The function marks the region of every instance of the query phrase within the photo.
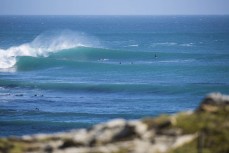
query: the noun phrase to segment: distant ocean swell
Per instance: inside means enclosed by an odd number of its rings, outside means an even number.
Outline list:
[[[202,92],[206,92],[219,89],[225,89],[225,91],[228,87],[228,84],[224,83],[191,83],[181,84],[165,83],[153,84],[133,83],[129,84],[123,83],[97,83],[99,84],[93,83],[75,83],[71,82],[67,83],[57,83],[59,82],[54,83],[46,82],[48,83],[43,83],[35,82],[37,83],[29,82],[24,82],[20,81],[20,82],[5,80],[0,80],[0,85],[5,89],[2,89],[0,96],[4,97],[21,96],[25,96],[27,95],[26,94],[22,95],[20,95],[20,91],[19,93],[13,93],[9,94],[11,89],[20,88],[31,90],[29,89],[49,90],[65,92],[90,93],[110,93],[115,94],[113,93],[131,94],[133,93],[146,95],[149,94],[162,95],[177,94],[185,92],[186,93],[195,93],[195,91]],[[28,94],[27,96],[34,96],[32,94],[30,95]],[[2,91],[5,90],[5,93]]]
[[[31,70],[44,69],[54,67],[73,67],[84,68],[92,66],[94,67],[97,66],[102,68],[107,66],[108,67],[113,67],[106,64],[113,64],[113,66],[120,64],[128,65],[129,64],[139,64],[136,67],[140,66],[142,64],[159,64],[154,62],[169,63],[184,63],[203,62],[209,59],[208,63],[209,62],[227,62],[228,58],[228,55],[224,55],[218,54],[219,55],[214,55],[214,59],[209,55],[182,53],[169,53],[147,52],[141,52],[117,50],[99,48],[83,47],[76,48],[60,50],[54,53],[50,53],[44,57],[45,56],[20,55],[9,57],[10,56],[5,57],[5,55],[1,56],[3,60],[1,64],[1,68],[16,68],[17,71]],[[1,54],[5,54],[5,50],[4,52]],[[216,60],[220,59],[221,61]]]
[[[71,112],[48,112],[33,110],[28,111],[24,110],[20,110],[16,111],[14,110],[10,110],[0,109],[0,114],[6,113],[10,113],[12,116],[15,115],[21,115],[26,116],[22,119],[21,120],[25,122],[27,115],[28,117],[32,115],[33,115],[34,119],[36,119],[38,122],[40,118],[41,120],[41,121],[45,122],[51,120],[53,120],[53,122],[58,122],[60,119],[60,121],[64,118],[69,121],[72,117],[84,120],[89,116],[93,116],[93,118],[98,118],[102,117],[113,118],[119,115],[120,115],[123,117],[128,117],[131,115],[127,113],[122,114],[110,113],[89,113]],[[14,119],[15,123],[17,120],[12,118],[13,121]],[[42,116],[44,116],[46,117],[41,119]],[[138,115],[134,116],[137,117]],[[1,124],[1,120],[0,122]],[[19,120],[18,121],[19,123]]]
[[[139,64],[159,64],[154,62],[167,63],[191,63],[206,62],[228,62],[229,56],[228,54],[219,54],[191,53],[174,52],[146,51],[142,50],[140,51],[118,50],[110,49],[101,45],[101,44],[96,38],[87,35],[83,33],[78,33],[71,31],[66,30],[58,33],[54,32],[44,33],[38,36],[30,43],[23,44],[18,46],[13,46],[7,49],[0,49],[0,70],[8,69],[13,68],[17,71],[35,70],[56,67],[69,67],[84,68],[92,66],[94,69],[96,65],[102,68],[107,64]],[[158,44],[164,44],[163,42]]]
[[[161,62],[191,62],[194,60],[191,56],[195,55],[186,55],[187,57],[183,56],[183,59],[178,59],[172,57],[182,56],[182,55],[170,53],[166,54],[160,54],[148,52],[144,52],[138,53],[140,52],[124,51],[116,51],[107,49],[87,48],[75,48],[68,50],[64,50],[60,52],[50,54],[49,57],[43,57],[21,56],[16,58],[16,62],[13,67],[17,69],[18,71],[33,70],[43,69],[55,67],[60,67],[73,68],[85,70],[89,68],[92,70],[97,70],[107,68],[115,68],[119,67],[121,69],[125,69],[130,68],[130,70],[136,69],[142,67],[143,65],[150,68],[148,64],[156,63],[156,61]],[[157,56],[164,56],[160,60],[155,58],[155,54]],[[124,67],[117,66],[122,64]],[[167,59],[166,56],[171,56]],[[151,65],[151,69],[154,67]]]

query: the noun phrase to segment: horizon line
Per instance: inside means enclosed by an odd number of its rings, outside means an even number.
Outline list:
[[[0,16],[228,16],[229,14],[135,14],[137,15],[133,14],[118,14],[120,15],[114,14],[104,14],[106,15],[100,14],[0,14]]]

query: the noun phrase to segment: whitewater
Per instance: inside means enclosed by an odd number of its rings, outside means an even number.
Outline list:
[[[17,59],[17,57],[24,56],[28,56],[37,57],[41,56],[46,57],[51,53],[53,53],[66,49],[74,48],[79,47],[99,47],[99,43],[94,40],[85,34],[81,32],[81,33],[68,30],[61,30],[63,31],[59,31],[45,32],[36,37],[32,42],[19,45],[20,46],[13,46],[7,49],[0,49],[0,69],[4,69],[13,67],[16,63]]]

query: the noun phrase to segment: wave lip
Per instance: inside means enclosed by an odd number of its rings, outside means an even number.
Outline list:
[[[46,57],[51,53],[60,51],[66,49],[74,48],[79,47],[98,47],[99,45],[99,41],[95,38],[87,35],[83,33],[80,33],[68,30],[63,30],[65,31],[57,32],[47,32],[40,35],[35,38],[32,42],[19,45],[20,46],[14,46],[9,48],[5,50],[4,49],[0,49],[0,69],[5,69],[13,67],[16,64],[18,55],[19,56],[28,56],[37,57],[41,56]]]

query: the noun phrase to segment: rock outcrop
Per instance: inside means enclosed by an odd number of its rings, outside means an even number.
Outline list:
[[[106,123],[99,124],[94,126],[89,129],[80,129],[67,132],[52,134],[41,134],[26,136],[4,138],[0,139],[0,153],[20,153],[24,152],[33,153],[166,153],[193,152],[200,153],[229,153],[229,96],[225,96],[218,93],[214,93],[207,96],[196,110],[192,112],[186,112],[180,113],[170,116],[165,115],[154,118],[146,118],[139,120],[135,120],[129,121],[122,119],[113,120]]]
[[[215,112],[221,109],[227,108],[225,107],[229,105],[229,96],[227,95],[223,95],[220,93],[212,93],[208,95],[204,98],[204,99],[202,103],[201,103],[199,107],[196,111],[198,112],[202,111]]]

